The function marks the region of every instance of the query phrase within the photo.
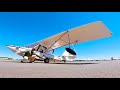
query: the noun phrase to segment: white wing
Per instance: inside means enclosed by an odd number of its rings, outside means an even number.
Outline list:
[[[53,36],[40,41],[34,43],[26,46],[29,47],[34,47],[38,45],[38,44],[42,44],[44,46],[49,50],[47,51],[54,49],[64,46],[75,43],[85,42],[87,41],[99,39],[111,36],[112,34],[108,29],[101,21],[96,21],[98,22],[95,22],[85,25],[74,28],[64,32],[58,34]]]

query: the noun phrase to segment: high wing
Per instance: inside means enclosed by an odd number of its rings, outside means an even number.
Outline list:
[[[60,47],[65,46],[76,43],[84,42],[92,40],[94,40],[107,37],[111,36],[112,34],[108,29],[103,23],[104,22],[98,21],[97,22],[93,22],[85,25],[74,28],[63,32],[55,35],[51,37],[45,39],[34,43],[32,44],[27,45],[26,47],[34,47],[40,44],[46,47],[47,49],[47,51],[49,51],[53,49],[59,48]]]

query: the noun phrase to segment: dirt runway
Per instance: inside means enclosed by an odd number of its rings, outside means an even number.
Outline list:
[[[0,78],[120,78],[120,60],[108,61],[90,61],[72,62],[62,63],[58,62],[54,63],[53,62],[47,63],[42,62],[28,63],[19,63],[21,62],[16,60],[10,61],[0,60]]]

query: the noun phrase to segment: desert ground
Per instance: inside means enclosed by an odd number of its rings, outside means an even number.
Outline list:
[[[88,61],[70,62],[65,62],[67,63],[61,62],[55,62],[45,63],[41,61],[37,61],[33,63],[22,63],[18,60],[0,60],[0,78],[120,78],[120,60],[102,61]]]

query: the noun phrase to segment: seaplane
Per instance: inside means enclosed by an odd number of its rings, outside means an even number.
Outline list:
[[[23,57],[24,58],[20,61],[23,62],[21,63],[29,61],[30,63],[35,61],[36,60],[44,61],[44,63],[49,63],[50,60],[58,59],[67,61],[66,57],[67,58],[74,59],[78,56],[77,55],[76,51],[71,48],[70,45],[73,45],[92,40],[95,40],[105,38],[112,36],[112,33],[102,21],[97,21],[83,25],[75,27],[76,28],[69,29],[65,31],[52,36],[42,40],[34,42],[34,43],[23,46],[10,45],[6,45],[6,47],[13,51],[15,53]],[[54,50],[61,47],[65,47],[66,46],[64,54],[61,54],[63,55],[57,57],[57,56],[54,55]]]

